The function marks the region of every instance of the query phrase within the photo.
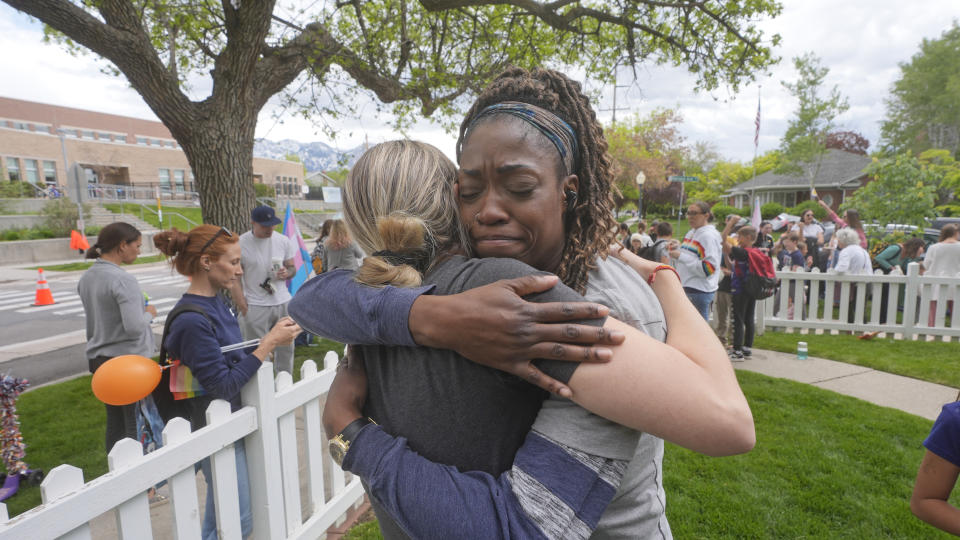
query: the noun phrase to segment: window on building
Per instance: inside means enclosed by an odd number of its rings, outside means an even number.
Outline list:
[[[10,123],[13,128],[16,129],[26,131],[30,131],[30,126],[28,123],[16,121],[11,121]]]
[[[162,140],[158,139],[152,139],[150,142],[151,145],[156,146],[162,147],[164,144]]]
[[[50,160],[44,160],[43,165],[44,181],[48,184],[56,184],[57,182],[56,165],[54,161]]]
[[[149,145],[148,139],[145,137],[136,136],[136,144],[141,145]]]
[[[61,130],[64,135],[70,137],[77,138],[78,136],[78,130],[69,128],[65,128]]]
[[[24,176],[26,181],[31,183],[38,184],[39,182],[39,175],[38,164],[37,160],[31,159],[24,159]]]
[[[21,181],[19,162],[18,158],[12,157],[7,157],[6,160],[6,164],[8,175],[9,181]]]
[[[97,134],[97,139],[101,141],[113,142],[113,135],[109,133],[99,132]]]
[[[176,146],[175,142],[173,141],[166,141],[165,146],[167,146],[169,148],[175,148]]]
[[[34,131],[39,133],[50,134],[55,134],[54,128],[50,125],[40,124],[34,124]]]
[[[171,188],[170,179],[170,169],[159,169],[159,182],[161,189],[168,190],[168,192]]]
[[[184,187],[185,177],[185,170],[174,170],[174,179],[176,191],[181,193],[185,191],[185,185]]]
[[[93,139],[95,138],[94,133],[93,131],[89,130],[85,130],[81,131],[81,138],[94,140]]]

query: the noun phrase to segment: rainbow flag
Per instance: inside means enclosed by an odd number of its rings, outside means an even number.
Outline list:
[[[173,395],[175,400],[181,400],[201,396],[206,394],[206,392],[194,376],[189,368],[181,363],[179,359],[174,359],[170,368],[169,389]]]
[[[292,240],[297,247],[297,251],[294,257],[296,271],[293,277],[287,280],[287,286],[290,293],[294,295],[302,285],[309,277],[310,272],[312,268],[310,264],[307,264],[310,260],[309,250],[307,248],[297,225],[295,217],[289,202],[288,203],[285,215],[283,230],[283,234]]]

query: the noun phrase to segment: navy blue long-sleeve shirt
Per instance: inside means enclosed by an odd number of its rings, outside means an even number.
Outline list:
[[[237,320],[219,297],[207,297],[186,293],[176,305],[192,304],[203,308],[209,319],[200,313],[190,312],[182,313],[173,321],[165,343],[170,358],[179,360],[188,367],[210,398],[229,400],[234,411],[240,408],[240,392],[244,384],[253,377],[261,365],[261,361],[252,354],[253,347],[224,353],[219,352],[221,347],[243,341]]]

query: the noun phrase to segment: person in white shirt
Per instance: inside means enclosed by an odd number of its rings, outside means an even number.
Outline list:
[[[859,245],[859,236],[855,230],[850,228],[843,228],[835,233],[840,251],[837,257],[837,263],[834,269],[838,274],[869,275],[873,272],[869,253]],[[851,284],[849,297],[848,314],[848,323],[861,322],[855,320],[855,307],[857,292],[857,284]]]
[[[839,250],[838,261],[835,268],[837,273],[846,274],[866,274],[868,275],[872,273],[872,267],[869,253],[859,245],[859,237],[854,229],[848,228],[844,228],[839,230],[836,234]]]
[[[943,226],[938,242],[929,247],[923,261],[924,275],[943,276],[954,276],[960,273],[960,228],[951,224]],[[935,287],[930,307],[928,319],[928,326],[934,326],[938,299],[942,288],[944,294],[949,295],[949,288]],[[945,313],[949,313],[953,308],[953,301],[948,299]],[[945,324],[950,319],[946,317]]]
[[[240,314],[239,322],[244,340],[258,339],[267,334],[280,319],[287,316],[287,305],[291,298],[285,282],[296,273],[294,259],[296,248],[291,240],[273,230],[282,221],[276,217],[273,207],[257,206],[251,213],[252,229],[241,235],[239,241],[241,247],[243,275],[240,283],[230,290]],[[276,347],[273,352],[274,371],[292,372],[294,352],[293,343]]]
[[[700,201],[691,204],[687,211],[687,220],[691,227],[680,244],[672,243],[670,251],[670,255],[681,278],[684,290],[690,300],[705,319],[709,320],[710,305],[718,288],[721,274],[718,270],[721,262],[722,244],[720,234],[714,226],[708,223],[714,218],[707,203]]]

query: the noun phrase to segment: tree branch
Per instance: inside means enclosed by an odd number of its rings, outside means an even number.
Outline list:
[[[131,3],[118,0],[105,0],[97,4],[105,22],[100,21],[80,7],[66,0],[4,0],[7,4],[38,19],[61,32],[71,39],[110,61],[121,71],[150,107],[177,137],[189,132],[188,128],[193,122],[194,112],[191,102],[180,90],[178,81],[166,68],[158,56]]]

